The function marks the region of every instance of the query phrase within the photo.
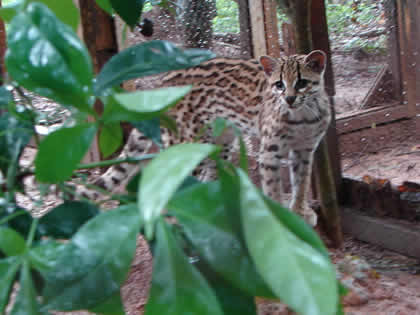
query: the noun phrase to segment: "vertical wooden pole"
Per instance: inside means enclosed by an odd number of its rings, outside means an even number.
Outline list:
[[[251,30],[250,11],[249,4],[249,0],[238,0],[239,12],[240,35],[241,57],[242,58],[248,59],[253,57],[253,47]]]
[[[264,12],[263,1],[259,0],[249,0],[250,19],[251,23],[251,28],[253,47],[253,56],[256,58],[263,55],[267,55],[266,40],[267,40],[264,19]]]
[[[81,17],[82,30],[84,41],[87,46],[93,61],[95,73],[99,73],[105,63],[114,55],[118,52],[118,45],[115,30],[114,19],[110,16],[97,5],[95,0],[79,0],[79,4]],[[97,138],[88,154],[87,160],[92,162],[95,161],[99,161],[101,158]],[[100,114],[103,112],[103,104],[98,100],[94,106],[95,110]]]
[[[343,200],[341,190],[342,177],[341,176],[341,166],[336,129],[334,102],[333,96],[335,95],[334,77],[332,68],[330,44],[328,34],[328,29],[325,4],[324,0],[312,0],[311,11],[311,18],[310,22],[312,31],[312,49],[318,49],[324,51],[327,55],[327,66],[325,74],[325,84],[326,92],[329,97],[330,101],[332,117],[330,125],[325,138],[320,144],[315,157],[315,175],[316,191],[320,197],[322,214],[324,220],[327,233],[336,247],[340,246],[343,240],[340,216],[338,204],[338,200]]]
[[[264,24],[266,36],[268,36],[268,40],[266,40],[266,50],[268,55],[276,58],[280,57],[280,46],[278,26],[277,19],[277,5],[275,0],[263,0],[264,14]]]

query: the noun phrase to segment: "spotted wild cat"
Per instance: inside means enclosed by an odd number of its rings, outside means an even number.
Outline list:
[[[163,129],[162,139],[165,146],[183,142],[192,142],[204,125],[211,122],[217,117],[225,118],[237,125],[245,135],[258,137],[260,139],[259,164],[263,191],[272,198],[281,202],[283,192],[279,170],[282,161],[288,162],[291,176],[292,196],[289,207],[304,218],[310,225],[316,225],[317,217],[307,202],[314,151],[325,134],[330,121],[330,105],[324,92],[323,75],[326,63],[326,55],[321,51],[314,51],[307,55],[297,55],[276,59],[266,56],[261,57],[259,61],[222,58],[216,58],[192,68],[168,73],[163,80],[162,86],[172,86],[192,84],[193,88],[187,96],[167,113],[177,121],[179,137],[175,137],[169,130]],[[138,168],[132,164],[122,164],[111,168],[93,183],[111,191],[122,182],[134,174]],[[138,131],[133,130],[120,157],[136,156],[147,153],[152,143]],[[220,141],[223,146],[223,156],[229,159],[234,148],[229,137]],[[213,176],[212,169],[204,166],[199,170],[201,179],[208,179]],[[201,137],[202,141],[211,141],[210,133]]]

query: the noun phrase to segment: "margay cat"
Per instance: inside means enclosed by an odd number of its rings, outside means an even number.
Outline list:
[[[320,51],[314,51],[307,55],[297,55],[276,59],[266,56],[261,57],[259,61],[221,58],[214,59],[195,67],[184,70],[171,72],[163,80],[163,85],[170,86],[193,84],[191,92],[168,113],[177,120],[179,137],[172,137],[167,130],[163,131],[162,139],[165,145],[183,142],[192,142],[203,126],[218,117],[226,118],[240,128],[244,134],[260,137],[259,160],[263,191],[275,200],[282,201],[282,190],[279,170],[282,160],[289,160],[292,190],[291,209],[303,216],[309,224],[316,225],[317,216],[307,204],[307,199],[314,152],[327,129],[330,119],[330,105],[324,92],[323,75],[326,63],[326,55]],[[134,173],[136,167],[131,164],[122,164],[111,168],[94,183],[110,191]],[[142,155],[149,150],[152,143],[137,130],[133,130],[121,155],[122,157]],[[230,154],[232,143],[223,143],[226,159]],[[210,136],[205,135],[203,141],[210,141]]]

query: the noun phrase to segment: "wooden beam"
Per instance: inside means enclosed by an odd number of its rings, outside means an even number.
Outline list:
[[[241,58],[248,59],[253,57],[253,47],[251,29],[250,13],[249,0],[238,0],[239,12],[240,37],[241,54]]]
[[[266,42],[266,46],[267,54],[273,57],[278,58],[280,57],[280,53],[281,51],[280,46],[278,25],[277,20],[277,5],[275,0],[263,0],[264,12],[264,18],[266,37],[267,38]]]
[[[377,107],[361,111],[356,113],[344,115],[340,115],[336,122],[336,127],[338,135],[341,135],[354,132],[359,131],[364,129],[375,128],[380,125],[386,124],[403,119],[411,117],[411,114],[407,107],[403,105],[398,105],[398,102],[389,106],[381,107]]]
[[[250,14],[251,28],[253,47],[253,53],[254,59],[264,55],[267,55],[266,41],[267,41],[265,29],[263,1],[259,0],[249,0],[249,10]]]
[[[381,246],[387,249],[395,251],[408,256],[415,257],[420,259],[420,230],[418,225],[403,224],[399,221],[394,219],[376,218],[364,215],[351,209],[343,209],[342,212],[343,231],[355,237],[356,239]]]

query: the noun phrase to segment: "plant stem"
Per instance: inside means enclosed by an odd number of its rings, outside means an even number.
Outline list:
[[[147,154],[137,158],[116,159],[102,161],[98,162],[82,164],[79,164],[77,168],[78,170],[83,169],[87,169],[99,167],[111,166],[116,164],[127,163],[137,163],[141,161],[150,159],[154,158],[157,154]]]
[[[30,229],[28,237],[26,244],[28,248],[30,248],[34,239],[36,230],[38,223],[38,219],[36,218],[34,219],[33,220]]]
[[[18,211],[9,215],[4,218],[3,217],[0,221],[0,225],[2,225],[16,217],[24,214],[27,213],[25,210],[22,210]]]

